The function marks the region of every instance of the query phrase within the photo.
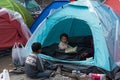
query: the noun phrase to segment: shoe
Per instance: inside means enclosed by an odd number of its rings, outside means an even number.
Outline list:
[[[50,77],[54,77],[55,75],[55,71],[53,71],[50,75]]]

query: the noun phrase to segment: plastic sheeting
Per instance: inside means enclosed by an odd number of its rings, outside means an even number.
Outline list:
[[[9,17],[11,21],[13,20],[17,20],[21,25],[22,31],[28,41],[29,37],[30,39],[31,33],[27,26],[24,22],[23,18],[22,17],[20,13],[19,15],[19,13],[8,9],[2,8],[0,11],[0,13],[1,15],[5,13],[9,13]]]
[[[0,49],[2,49],[11,48],[14,44],[15,42],[19,42],[19,41],[23,44],[25,45],[28,39],[30,38],[31,34],[31,33],[28,28],[26,24],[25,24],[23,19],[21,15],[17,12],[3,8],[1,9],[0,10],[0,16],[1,16],[0,18],[1,22],[0,20],[1,24],[0,23],[1,32],[0,30],[1,40],[2,40],[0,46],[1,48]],[[5,33],[6,32],[8,33]]]

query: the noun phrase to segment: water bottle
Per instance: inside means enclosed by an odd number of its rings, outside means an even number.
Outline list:
[[[77,73],[78,74],[82,73],[78,70]]]
[[[72,74],[75,75],[77,74],[77,70],[72,70]]]

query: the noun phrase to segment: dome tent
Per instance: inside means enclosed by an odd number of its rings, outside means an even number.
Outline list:
[[[9,48],[12,48],[15,43],[15,42],[19,42],[23,44],[24,46],[30,37],[31,35],[31,34],[27,26],[24,22],[22,17],[19,13],[5,8],[1,8],[0,11],[0,50],[5,50]]]
[[[48,46],[54,43],[59,43],[59,37],[61,33],[67,33],[70,37],[79,36],[86,36],[91,35],[93,36],[94,46],[94,59],[90,60],[78,61],[74,61],[62,60],[54,58],[53,57],[41,54],[39,55],[43,58],[49,60],[61,62],[66,63],[68,63],[80,65],[87,65],[96,66],[98,70],[98,68],[99,68],[103,69],[108,72],[112,71],[119,65],[120,59],[120,54],[119,56],[120,48],[120,44],[119,46],[120,38],[120,34],[117,32],[120,32],[120,23],[119,25],[120,20],[119,16],[110,8],[106,6],[99,2],[95,1],[84,0],[80,0],[72,3],[66,4],[68,5],[63,6],[49,15],[38,27],[28,42],[25,48],[28,54],[31,52],[30,48],[33,42],[41,42],[41,43],[43,47]]]
[[[13,0],[1,0],[0,4],[0,8],[1,7],[13,10],[19,12],[22,16],[24,20],[24,21],[30,28],[31,23],[32,25],[33,19],[31,15],[29,12],[28,10],[27,12],[27,9]]]

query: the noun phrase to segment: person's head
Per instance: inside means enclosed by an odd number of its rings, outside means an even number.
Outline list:
[[[41,43],[37,42],[34,42],[31,47],[33,52],[37,53],[41,53],[42,49],[41,47]]]
[[[64,33],[60,35],[60,40],[64,43],[66,43],[68,40],[68,35],[65,33]]]

